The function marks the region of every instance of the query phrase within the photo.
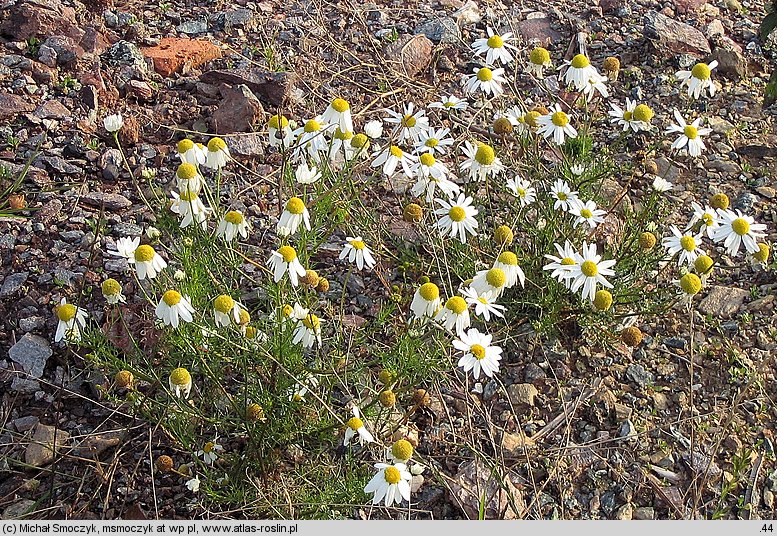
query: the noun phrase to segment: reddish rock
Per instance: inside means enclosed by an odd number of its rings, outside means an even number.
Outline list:
[[[22,0],[0,11],[0,34],[7,36],[15,40],[25,40],[31,37],[45,38],[51,36],[58,35],[67,36],[79,42],[84,33],[76,20],[74,10],[70,7],[65,6],[58,0]]]
[[[710,45],[702,32],[690,25],[675,20],[652,10],[645,15],[644,33],[647,38],[652,40],[657,49],[672,54],[687,53],[702,56],[710,53]]]
[[[285,102],[292,99],[297,78],[294,73],[285,72],[277,73],[248,68],[239,68],[230,70],[214,70],[203,73],[200,77],[199,89],[206,95],[212,96],[204,85],[218,86],[222,84],[235,85],[244,84],[258,97],[275,106],[280,106]]]
[[[545,46],[562,41],[562,35],[552,28],[550,19],[546,17],[528,19],[517,23],[515,30],[517,35],[530,42],[540,42],[538,43]]]
[[[34,111],[34,116],[40,119],[53,119],[60,120],[68,118],[72,116],[71,111],[63,104],[58,100],[53,99],[44,102]]]
[[[386,53],[387,63],[396,70],[405,74],[409,77],[413,77],[427,68],[431,61],[432,57],[433,43],[424,35],[418,35],[413,36],[404,35],[386,48]]]
[[[217,134],[226,134],[236,132],[251,132],[255,130],[254,126],[264,115],[263,107],[257,98],[246,85],[239,85],[234,88],[228,88],[222,91],[223,99],[219,107],[212,115],[212,125]]]
[[[0,120],[15,120],[18,115],[34,110],[34,106],[22,98],[12,94],[4,94],[0,93]]]
[[[144,56],[153,60],[155,71],[161,75],[166,77],[178,72],[186,65],[196,68],[207,62],[221,57],[221,50],[216,46],[208,41],[203,40],[180,38],[162,38],[158,46],[140,49]]]
[[[683,14],[687,14],[692,13],[699,10],[706,4],[707,0],[674,0],[675,10],[678,13]]]

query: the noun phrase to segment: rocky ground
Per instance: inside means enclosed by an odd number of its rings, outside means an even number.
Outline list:
[[[278,110],[299,118],[319,110],[335,95],[346,94],[363,118],[404,101],[426,102],[450,90],[460,95],[460,73],[471,71],[468,45],[490,25],[513,31],[526,44],[541,42],[559,59],[582,31],[595,64],[607,56],[619,56],[630,91],[665,117],[680,100],[672,74],[702,59],[717,59],[721,97],[696,104],[712,126],[710,157],[693,166],[657,158],[658,173],[674,183],[678,207],[721,191],[769,227],[769,241],[777,239],[776,108],[762,108],[762,93],[776,58],[774,44],[760,42],[757,33],[765,9],[762,0],[682,0],[505,2],[478,0],[355,2],[219,1],[103,4],[102,0],[5,0],[0,11],[0,170],[0,192],[32,163],[15,195],[0,202],[23,208],[0,217],[0,511],[3,517],[136,518],[203,516],[206,507],[186,500],[180,482],[153,474],[151,461],[168,440],[161,431],[105,401],[103,392],[111,382],[87,360],[51,343],[56,324],[52,309],[61,300],[126,269],[94,237],[98,220],[109,239],[138,234],[152,221],[122,167],[121,156],[102,127],[103,116],[120,111],[126,120],[120,137],[136,174],[153,169],[167,181],[176,165],[172,144],[185,132],[223,133],[246,173],[235,187],[249,216],[263,219],[275,201],[259,177],[271,175],[277,163],[266,157],[264,122]],[[652,519],[718,515],[728,518],[774,518],[777,469],[774,452],[775,406],[775,273],[729,263],[703,297],[695,322],[695,353],[690,354],[688,317],[681,311],[642,325],[646,340],[637,351],[526,338],[527,357],[506,367],[507,400],[486,393],[473,411],[468,392],[438,391],[418,424],[428,438],[424,454],[440,466],[441,482],[428,482],[418,496],[418,517],[452,518],[477,516],[477,499],[469,489],[480,482],[489,493],[487,517]],[[500,489],[484,466],[457,455],[458,441],[490,445],[509,472]],[[688,383],[693,383],[697,426],[693,446],[688,436]],[[508,418],[510,403],[526,416],[520,426]],[[697,375],[689,382],[689,361],[693,357]],[[102,304],[89,308],[100,323]]]

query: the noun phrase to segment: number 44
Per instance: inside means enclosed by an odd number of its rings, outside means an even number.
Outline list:
[[[769,524],[764,524],[761,529],[760,532],[773,532],[773,526],[770,522]]]

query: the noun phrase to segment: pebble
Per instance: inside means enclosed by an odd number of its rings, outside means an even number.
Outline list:
[[[50,426],[38,423],[36,427],[30,442],[27,447],[25,453],[25,463],[36,467],[40,467],[53,461],[56,452],[69,442],[70,434],[60,429]]]
[[[508,386],[507,389],[508,396],[511,402],[516,405],[529,406],[534,406],[535,402],[535,398],[539,393],[535,386],[529,382],[524,384],[516,384]]]
[[[651,520],[655,519],[655,511],[653,507],[638,507],[634,509],[634,510],[632,519],[637,520]]]
[[[758,201],[758,196],[748,192],[744,192],[739,195],[733,203],[733,209],[737,209],[749,215],[752,212],[754,204]]]
[[[547,377],[547,375],[543,369],[538,365],[534,363],[529,363],[526,367],[524,374],[524,378],[527,383],[534,383],[535,381],[543,379]]]
[[[53,353],[48,341],[42,337],[27,332],[23,337],[12,346],[8,352],[10,359],[23,367],[24,371],[28,373],[30,377],[37,379],[42,377],[46,363]]]
[[[39,382],[19,377],[14,377],[11,383],[10,388],[11,391],[21,394],[32,394],[40,392],[41,388]]]
[[[666,347],[671,348],[683,350],[687,350],[688,345],[688,341],[684,338],[680,337],[670,337],[663,340],[663,343]]]
[[[435,43],[457,43],[461,37],[461,31],[455,20],[450,17],[442,17],[425,21],[418,25],[414,30],[414,34],[424,34],[430,40]]]
[[[628,439],[633,439],[638,437],[638,434],[631,420],[629,418],[620,425],[618,433],[618,437]]]
[[[11,274],[6,277],[0,289],[0,297],[8,297],[16,293],[26,281],[29,275],[29,272],[20,272]]]
[[[742,289],[720,286],[711,286],[708,294],[699,304],[699,311],[703,314],[709,314],[719,318],[729,317],[736,313],[742,306],[745,299],[751,294],[747,291]]]
[[[45,323],[45,319],[40,316],[30,316],[19,320],[19,326],[20,330],[26,333],[39,329],[43,327]]]
[[[654,379],[653,374],[646,370],[642,365],[632,364],[627,367],[626,372],[626,377],[635,383],[640,386],[638,387],[644,388],[653,383]]]
[[[84,195],[81,199],[84,203],[96,207],[104,207],[110,210],[118,210],[131,207],[133,203],[128,199],[120,194],[101,192],[91,192],[91,193]]]

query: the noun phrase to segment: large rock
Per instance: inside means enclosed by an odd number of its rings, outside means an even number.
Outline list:
[[[529,382],[524,384],[514,384],[507,387],[507,393],[510,400],[513,404],[521,406],[534,406],[535,398],[539,393],[535,386]]]
[[[431,19],[421,22],[414,30],[414,34],[422,34],[435,43],[444,43],[453,44],[458,42],[461,38],[461,31],[455,19],[448,17],[440,17]]]
[[[685,53],[702,56],[710,53],[710,45],[702,32],[692,26],[675,20],[655,11],[650,11],[645,15],[644,24],[644,33],[647,38],[653,41],[657,49],[676,54]]]
[[[521,21],[516,24],[515,29],[516,34],[529,42],[538,43],[546,46],[551,44],[560,42],[563,38],[561,34],[552,28],[550,19],[546,17],[537,17]]]
[[[411,36],[406,34],[400,37],[396,42],[392,43],[386,47],[385,55],[387,64],[395,70],[412,78],[426,69],[430,64],[432,57],[433,43],[424,35],[419,35]]]
[[[714,60],[718,61],[717,71],[722,75],[736,81],[746,76],[747,72],[747,62],[742,53],[733,47],[718,46],[711,54],[710,61]]]
[[[21,114],[32,111],[35,107],[24,99],[15,95],[0,93],[0,121],[5,120],[14,120]]]
[[[235,87],[222,90],[223,99],[218,108],[212,115],[211,119],[214,130],[219,134],[226,134],[236,132],[252,132],[256,130],[255,126],[260,122],[264,114],[263,107],[257,98],[246,85],[242,84]]]
[[[25,462],[34,467],[41,467],[52,462],[57,452],[64,447],[68,446],[70,434],[52,426],[44,425],[39,422],[25,451]]]
[[[286,101],[292,99],[296,81],[295,73],[275,73],[252,68],[237,68],[230,70],[213,70],[205,72],[200,76],[200,81],[206,84],[218,85],[222,84],[233,85],[244,84],[258,97],[275,106],[280,106]]]
[[[745,299],[749,296],[749,292],[742,289],[719,286],[712,286],[707,296],[699,303],[699,311],[703,314],[709,314],[719,318],[729,317],[737,312],[741,307]]]
[[[53,352],[47,340],[37,335],[27,333],[15,344],[10,349],[8,353],[11,360],[21,365],[24,370],[32,378],[38,379],[42,377],[45,366]]]
[[[5,2],[0,12],[0,34],[17,41],[22,41],[32,37],[43,39],[50,36],[66,36],[79,41],[83,37],[84,33],[76,20],[74,9],[64,5],[58,0],[21,0],[14,2]]]
[[[522,491],[518,489],[509,476],[502,476],[488,467],[478,459],[463,463],[455,477],[449,482],[449,487],[455,498],[454,503],[460,505],[469,519],[479,519],[482,510],[484,519],[517,519],[526,507]]]
[[[222,57],[221,49],[208,40],[179,38],[162,38],[158,46],[143,48],[142,52],[145,57],[152,59],[155,71],[161,75],[167,77],[182,70],[185,65],[196,68],[207,62]]]
[[[677,13],[686,14],[690,14],[699,10],[707,3],[707,0],[674,0],[675,10]]]

